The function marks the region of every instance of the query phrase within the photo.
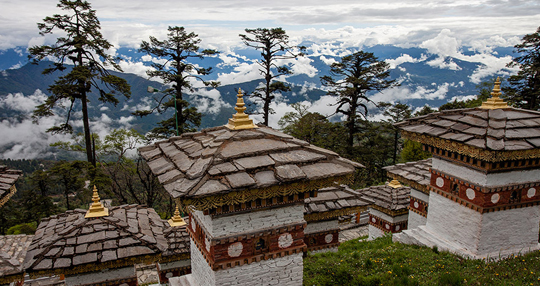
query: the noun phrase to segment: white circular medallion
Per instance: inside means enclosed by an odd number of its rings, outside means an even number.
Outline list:
[[[536,189],[534,188],[530,188],[527,193],[527,197],[530,198],[531,198],[536,195]]]
[[[387,224],[385,224],[385,228],[388,229],[390,229],[390,226]]]
[[[466,195],[468,199],[473,200],[475,197],[475,191],[473,189],[469,188],[466,191]]]
[[[327,234],[325,237],[325,242],[327,243],[331,243],[333,239],[333,235],[331,234]]]
[[[414,204],[414,208],[418,208],[419,206],[418,202],[414,202],[413,206]]]
[[[400,226],[398,225],[396,225],[395,229],[396,231],[400,230]]]
[[[376,219],[372,217],[372,222],[375,223],[376,221]]]
[[[499,201],[500,197],[500,195],[496,193],[495,195],[494,193],[491,197],[491,201],[494,205],[495,204]]]
[[[278,239],[278,246],[281,248],[286,248],[292,245],[293,241],[292,235],[289,233],[285,233],[281,235],[280,235]]]
[[[444,185],[444,179],[442,177],[438,177],[436,180],[436,186],[439,186],[437,187],[442,188]]]
[[[228,247],[228,255],[231,257],[236,257],[240,256],[243,250],[243,246],[241,242],[237,242],[232,244]]]

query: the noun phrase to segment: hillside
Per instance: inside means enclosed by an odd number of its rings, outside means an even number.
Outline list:
[[[525,255],[494,262],[487,263],[482,260],[475,260],[465,259],[447,252],[440,252],[436,248],[432,249],[413,245],[406,245],[392,242],[390,235],[371,241],[364,241],[352,240],[341,244],[337,253],[326,253],[310,255],[304,260],[304,286],[323,286],[338,285],[343,286],[374,285],[508,285],[540,285],[540,252],[535,252]]]

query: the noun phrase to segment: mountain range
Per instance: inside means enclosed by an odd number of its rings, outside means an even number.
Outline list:
[[[391,67],[390,77],[401,83],[399,87],[369,95],[374,102],[400,102],[408,104],[414,109],[427,105],[436,107],[453,99],[477,95],[477,84],[499,74],[505,76],[515,72],[503,67],[514,56],[512,47],[495,48],[487,52],[479,52],[463,46],[452,56],[434,53],[428,49],[417,47],[408,48],[386,45],[377,45],[370,47],[363,47],[363,51],[372,52],[380,59],[387,61]],[[205,79],[221,81],[221,86],[215,90],[203,88],[188,96],[191,103],[199,108],[204,114],[201,128],[225,124],[232,114],[238,88],[248,92],[253,91],[261,82],[256,62],[260,54],[254,50],[238,49],[233,52],[192,62],[202,67],[212,67],[214,72]],[[42,75],[42,71],[51,62],[42,62],[38,65],[28,63],[26,48],[21,47],[0,52],[0,128],[9,129],[30,120],[33,105],[41,103],[48,93],[47,89],[60,74]],[[152,98],[158,95],[147,93],[147,87],[152,86],[158,89],[165,88],[162,84],[148,79],[144,72],[152,61],[159,60],[140,53],[136,49],[119,48],[115,54],[125,60],[122,65],[124,73],[112,72],[126,79],[131,86],[132,94],[130,99],[120,99],[119,106],[105,105],[98,102],[95,95],[91,95],[89,110],[96,129],[106,129],[122,127],[130,127],[144,133],[154,127],[156,123],[172,115],[172,111],[164,115],[155,114],[142,118],[136,118],[130,113],[137,109],[148,108],[154,106]],[[283,79],[292,85],[292,90],[278,97],[273,109],[277,113],[271,117],[271,123],[275,128],[278,119],[287,111],[291,111],[290,104],[296,102],[303,102],[310,106],[310,111],[316,111],[328,115],[333,113],[334,107],[330,106],[334,99],[326,96],[326,92],[320,81],[320,77],[329,74],[330,63],[340,60],[339,55],[355,52],[354,49],[341,50],[335,45],[328,54],[320,53],[308,54],[306,58],[287,63],[295,73]],[[17,140],[0,140],[0,150],[16,150]],[[370,111],[371,118],[376,120],[379,112],[374,106]],[[48,141],[52,140],[45,135],[39,135]],[[56,123],[62,119],[58,117]]]

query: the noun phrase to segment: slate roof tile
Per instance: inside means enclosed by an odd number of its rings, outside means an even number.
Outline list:
[[[174,197],[199,198],[225,192],[245,190],[245,188],[258,187],[262,188],[285,183],[299,182],[303,180],[316,180],[331,177],[351,174],[355,168],[364,167],[360,164],[340,157],[336,153],[320,148],[268,127],[261,127],[254,129],[232,131],[223,126],[203,130],[195,133],[185,134],[151,145],[160,147],[160,155],[152,157],[148,163],[153,173],[158,175],[159,180],[170,195]],[[142,147],[140,152],[148,152],[154,148]],[[168,170],[169,166],[166,162],[172,163],[173,168]]]
[[[47,236],[34,236],[24,259],[24,268],[29,272],[41,270],[53,272],[55,270],[65,268],[72,268],[79,265],[92,264],[98,267],[102,263],[124,258],[128,259],[143,255],[154,255],[158,259],[160,254],[165,252],[171,247],[164,233],[169,236],[178,234],[185,239],[188,235],[185,228],[179,227],[171,228],[166,221],[162,220],[153,209],[137,205],[125,205],[118,207],[109,207],[109,216],[85,219],[86,210],[75,210],[47,218],[42,220],[36,232],[41,235],[48,234]],[[80,234],[84,228],[101,229],[87,234]],[[184,244],[183,248],[175,251],[189,252],[189,244]],[[72,234],[78,234],[73,238],[65,238]],[[104,268],[109,268],[110,264],[104,264]]]
[[[409,132],[428,135],[462,143],[468,145],[484,149],[501,151],[504,150],[511,151],[538,148],[538,144],[534,144],[535,140],[540,139],[540,112],[513,108],[497,109],[493,110],[477,108],[454,110],[448,110],[434,113],[420,117],[411,118],[399,123],[394,124],[399,128]],[[521,141],[521,143],[513,142],[515,141]]]

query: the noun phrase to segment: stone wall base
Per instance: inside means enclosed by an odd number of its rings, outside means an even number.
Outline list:
[[[540,250],[540,243],[530,247],[506,249],[482,254],[481,255],[475,254],[458,245],[447,240],[431,232],[424,226],[419,226],[418,228],[406,230],[400,233],[394,234],[392,238],[394,242],[398,242],[406,244],[412,244],[430,247],[437,247],[439,251],[448,251],[463,257],[475,259],[484,259],[490,261],[496,261],[515,255],[522,255],[533,251]]]
[[[427,221],[427,218],[421,215],[409,210],[408,225],[407,229],[413,229],[418,227],[422,225],[426,225]]]

